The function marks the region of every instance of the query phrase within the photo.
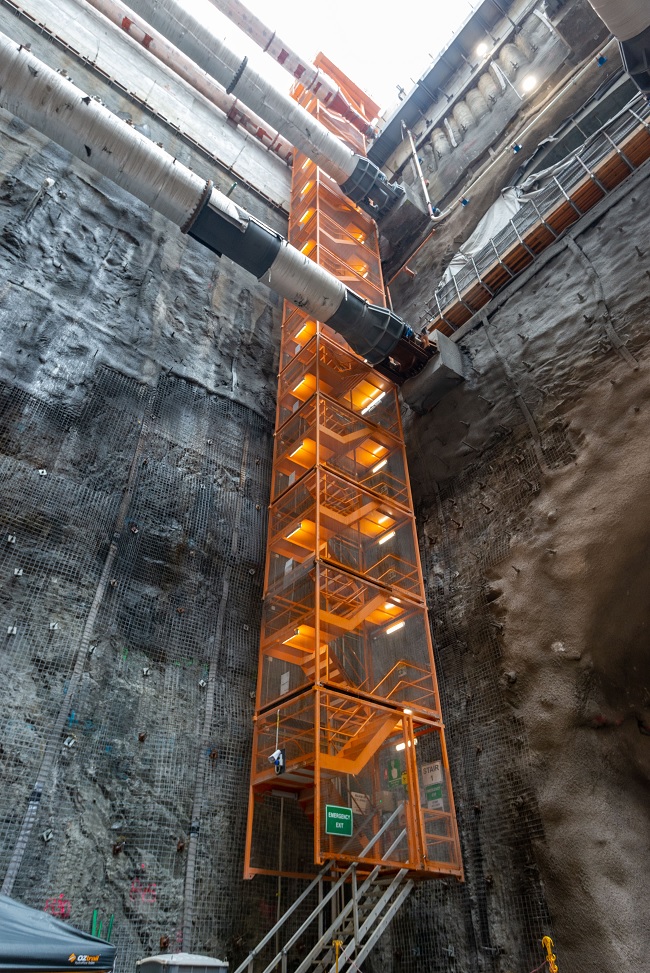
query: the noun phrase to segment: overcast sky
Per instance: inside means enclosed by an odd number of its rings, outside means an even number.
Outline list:
[[[397,84],[409,91],[424,72],[432,60],[448,43],[454,32],[465,20],[479,0],[431,0],[401,5],[380,0],[334,0],[317,4],[292,0],[244,0],[247,6],[290,45],[304,56],[313,58],[320,49],[387,111],[393,109],[398,101]],[[249,48],[247,38],[212,6],[209,0],[186,0],[189,7],[201,12],[221,37],[226,37],[235,51],[248,54],[256,68],[286,89],[291,82],[290,76],[255,47]],[[401,14],[406,7],[409,16]]]

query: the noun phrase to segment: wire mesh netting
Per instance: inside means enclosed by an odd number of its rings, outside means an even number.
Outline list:
[[[132,970],[138,957],[173,946],[219,954],[251,945],[250,897],[259,905],[254,914],[275,913],[277,889],[262,880],[245,890],[241,877],[272,438],[268,423],[243,406],[168,377],[152,390],[105,368],[99,369],[85,402],[75,409],[52,405],[11,387],[0,388],[3,498],[0,513],[0,635],[3,655],[0,868],[15,897],[88,929],[95,907],[105,934],[112,919],[119,970]]]
[[[541,961],[540,940],[553,932],[537,860],[544,847],[544,830],[536,800],[531,759],[525,727],[506,700],[509,679],[501,648],[501,624],[490,607],[491,595],[485,572],[506,558],[512,537],[524,541],[532,527],[527,510],[543,476],[540,461],[555,468],[573,461],[575,453],[563,426],[556,422],[542,438],[542,449],[536,451],[531,440],[513,443],[506,437],[460,475],[434,486],[434,508],[422,512],[422,556],[432,628],[466,876],[466,885],[446,881],[421,884],[405,905],[383,943],[398,971],[430,970],[469,969],[531,969]]]

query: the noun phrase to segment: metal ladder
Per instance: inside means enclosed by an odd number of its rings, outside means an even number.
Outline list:
[[[341,973],[349,964],[357,970],[388,926],[413,888],[414,881],[407,878],[408,868],[401,869],[387,879],[381,878],[382,865],[377,865],[360,884],[357,877],[358,862],[353,862],[325,892],[324,885],[333,864],[328,862],[272,929],[268,932],[234,973],[254,973],[255,962],[264,949],[312,892],[318,888],[319,902],[312,912],[289,938],[264,969],[263,973],[322,973]],[[289,953],[306,934],[314,935],[313,924],[317,924],[317,941],[293,968],[289,969]],[[368,852],[398,817],[404,806],[400,804],[366,846],[363,853]],[[381,858],[387,860],[405,837],[406,829],[402,829]],[[347,884],[349,888],[349,899],[339,910],[333,908]],[[326,927],[325,912],[328,906],[336,913]],[[333,940],[342,942],[337,965]]]

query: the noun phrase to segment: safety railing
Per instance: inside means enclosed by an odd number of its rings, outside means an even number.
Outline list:
[[[650,104],[642,98],[635,100],[589,140],[561,166],[554,167],[554,172],[539,174],[546,184],[524,196],[521,208],[508,224],[485,245],[479,253],[468,259],[468,264],[437,290],[426,306],[427,313],[433,317],[426,329],[452,333],[491,300],[494,295],[531,264],[537,255],[562,236],[565,231],[650,157]]]
[[[260,941],[234,973],[253,973],[255,960],[265,948],[285,926],[288,921],[316,888],[321,887],[331,870],[331,862],[328,862],[277,922]],[[280,965],[283,973],[287,972],[287,955],[292,946],[298,941],[314,920],[318,920],[324,909],[357,868],[359,863],[353,862],[332,886],[326,895],[320,897],[318,905],[266,967],[263,973],[270,973]],[[364,848],[369,852],[398,818],[403,810],[403,804],[400,804]],[[403,830],[382,858],[388,860],[394,848],[405,835]],[[378,866],[371,874],[373,879],[379,871]],[[364,884],[371,884],[370,875]]]

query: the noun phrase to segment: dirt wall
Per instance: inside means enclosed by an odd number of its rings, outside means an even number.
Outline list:
[[[647,246],[648,173],[640,171],[608,206],[578,227],[555,256],[487,308],[487,315],[461,339],[467,380],[426,417],[406,416],[408,452],[416,503],[468,879],[465,888],[422,887],[396,924],[393,943],[400,969],[416,970],[427,948],[433,969],[525,970],[542,962],[541,936],[554,935],[560,968],[592,973],[606,966],[632,972],[643,966],[646,948],[641,863],[647,861],[648,747],[648,619],[646,589],[648,526],[648,367],[650,256]]]

